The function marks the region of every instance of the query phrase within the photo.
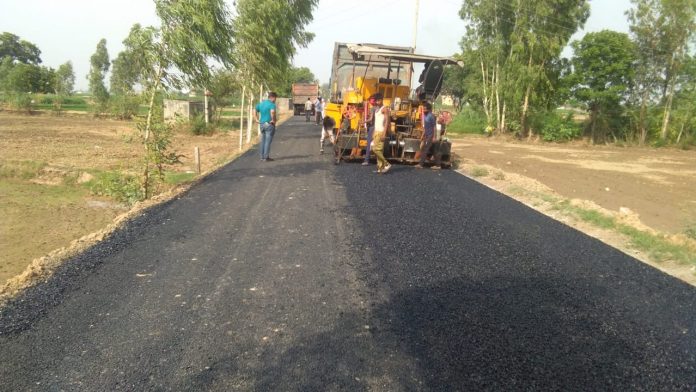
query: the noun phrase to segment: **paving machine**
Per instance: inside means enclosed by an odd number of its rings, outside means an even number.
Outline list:
[[[389,138],[385,143],[384,154],[389,161],[408,163],[416,163],[419,159],[421,140],[423,129],[423,103],[427,101],[433,102],[438,95],[442,84],[445,66],[458,63],[456,59],[415,54],[413,48],[372,44],[358,44],[336,43],[333,58],[330,90],[330,96],[325,108],[325,115],[333,118],[335,124],[336,142],[334,146],[335,163],[339,163],[343,160],[364,159],[367,143],[367,129],[364,122],[370,109],[368,102],[369,97],[376,93],[381,93],[384,105],[390,107],[391,119],[391,127]],[[443,168],[451,166],[450,148],[452,144],[446,139],[439,136],[451,119],[451,115],[447,112],[435,113],[438,118],[438,142],[436,146],[442,155],[441,160]],[[411,81],[414,72],[413,65],[419,63],[424,64],[424,69],[418,79],[419,86],[412,92]]]

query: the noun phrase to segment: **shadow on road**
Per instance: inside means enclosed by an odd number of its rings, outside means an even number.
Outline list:
[[[569,282],[541,280],[515,280],[494,278],[476,282],[455,278],[432,287],[422,287],[398,293],[389,302],[376,306],[368,317],[369,328],[358,314],[345,314],[330,331],[298,339],[291,349],[277,354],[269,347],[262,355],[263,368],[242,378],[254,381],[254,390],[496,390],[524,389],[541,390],[604,390],[619,387],[668,390],[687,388],[696,384],[695,374],[678,373],[679,365],[691,359],[674,346],[672,351],[663,356],[652,347],[636,345],[631,338],[632,329],[642,328],[635,319],[633,325],[622,325],[614,319],[600,320],[588,305],[570,301]],[[185,385],[205,389],[238,376],[234,357],[221,358],[209,373],[196,376]],[[670,345],[655,335],[655,344]]]

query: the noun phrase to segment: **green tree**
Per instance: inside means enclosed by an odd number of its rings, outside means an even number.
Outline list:
[[[135,91],[135,86],[138,82],[142,71],[138,67],[138,62],[127,41],[123,42],[126,49],[118,54],[112,62],[110,82],[110,90],[111,94],[110,105],[112,114],[116,117],[122,119],[129,119],[136,115],[140,104],[140,97]]]
[[[89,88],[92,94],[95,105],[95,115],[99,115],[108,107],[109,93],[104,84],[105,75],[108,71],[110,64],[108,52],[106,46],[106,39],[101,39],[98,44],[95,53],[91,56],[90,61],[91,67],[87,78],[89,82]]]
[[[74,87],[75,79],[75,75],[73,69],[72,63],[69,61],[59,66],[59,67],[55,74],[55,78],[54,87],[55,93],[61,95],[68,95],[72,94]]]
[[[608,30],[598,32],[588,33],[580,40],[572,43],[574,54],[572,61],[575,85],[573,89],[574,96],[580,101],[586,104],[590,113],[589,128],[593,143],[605,141],[607,132],[615,126],[622,113],[622,104],[626,99],[634,75],[635,53],[635,47],[627,34]]]
[[[527,118],[531,108],[549,103],[548,94],[557,91],[552,84],[560,81],[557,77],[560,53],[574,32],[583,25],[589,15],[589,6],[587,0],[509,0],[505,1],[465,0],[460,11],[460,17],[467,22],[467,34],[460,43],[468,70],[462,76],[469,79],[466,84],[474,96],[478,96],[487,119],[488,126],[501,132],[518,127],[521,133],[527,132]],[[475,74],[478,87],[471,86]]]
[[[270,89],[276,92],[281,96],[285,96],[287,97],[291,95],[291,85],[294,83],[315,83],[315,76],[308,67],[292,67],[288,70],[286,78],[281,82],[269,85]]]
[[[116,58],[112,62],[111,66],[110,85],[110,91],[112,94],[121,95],[131,93],[134,91],[134,87],[138,80],[140,70],[136,69],[131,53],[126,50],[119,53]]]
[[[179,88],[185,84],[192,86],[205,86],[210,82],[212,74],[207,62],[213,60],[229,68],[232,64],[232,48],[233,42],[232,29],[229,19],[229,12],[222,0],[155,0],[156,9],[161,21],[161,29],[134,25],[124,43],[131,68],[138,74],[137,80],[143,86],[148,102],[148,112],[144,121],[137,123],[145,150],[142,181],[143,197],[150,197],[152,184],[151,171],[155,169],[159,177],[163,179],[165,166],[178,162],[178,155],[169,149],[171,142],[171,128],[163,120],[162,105],[155,105],[167,88]]]
[[[687,58],[689,41],[696,32],[696,2],[692,0],[632,0],[634,7],[627,12],[631,32],[637,44],[638,54],[636,100],[640,102],[640,111],[638,123],[641,142],[645,142],[649,133],[647,121],[648,106],[657,100],[664,107],[659,134],[662,140],[667,140],[673,99],[681,67]]]
[[[675,105],[674,116],[675,127],[678,131],[676,139],[677,144],[683,141],[692,144],[696,144],[696,57],[692,56],[687,56],[683,62],[682,71],[677,81],[678,91],[675,95],[674,100]]]
[[[266,0],[237,0],[236,7],[238,15],[233,24],[236,45],[235,50],[235,56],[240,60],[236,64],[241,76],[248,86],[257,83],[268,85],[283,83],[290,67],[290,63],[295,54],[298,47],[306,47],[315,35],[303,29],[312,19],[312,11],[318,5],[318,0],[298,0],[288,1]]]
[[[40,92],[40,86],[42,78],[42,71],[40,67],[32,64],[19,63],[12,66],[6,78],[6,87],[9,91],[17,93],[31,93]]]
[[[53,103],[54,110],[60,113],[62,109],[62,105],[65,99],[65,96],[72,94],[74,86],[75,78],[72,63],[69,61],[59,66],[59,67],[55,74],[53,84],[53,88],[56,95],[55,95]]]
[[[239,94],[240,90],[239,78],[233,71],[222,69],[214,72],[212,78],[208,84],[208,90],[212,93],[211,100],[211,104],[215,111],[215,121],[218,122],[222,114],[224,107],[232,105],[235,102],[236,94]]]
[[[8,32],[3,32],[0,36],[0,59],[7,57],[11,58],[15,62],[38,65],[42,62],[40,56],[41,52],[35,44],[21,39],[17,36]]]

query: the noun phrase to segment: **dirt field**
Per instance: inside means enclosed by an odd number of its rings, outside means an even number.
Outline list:
[[[0,282],[22,272],[33,259],[42,256],[55,249],[68,245],[70,241],[103,228],[117,216],[128,208],[109,199],[93,196],[84,186],[66,183],[67,178],[77,178],[95,170],[119,170],[139,172],[142,160],[142,146],[135,137],[135,123],[126,121],[99,120],[83,116],[56,116],[48,114],[31,115],[0,113],[0,164],[4,167],[15,165],[43,167],[37,177],[27,179],[4,176],[0,178],[0,245]],[[238,151],[238,132],[231,131],[210,136],[195,136],[180,131],[175,136],[172,149],[183,155],[181,164],[172,169],[185,173],[194,171],[193,156],[194,145],[200,148],[202,172],[206,171],[231,159]]]
[[[534,179],[567,198],[589,200],[609,210],[618,211],[621,207],[628,208],[639,215],[641,221],[654,229],[673,234],[679,233],[696,224],[696,152],[669,148],[656,149],[652,148],[574,145],[566,144],[533,144],[498,140],[481,137],[467,137],[455,141],[455,150],[464,163],[489,165],[502,171],[517,174]]]

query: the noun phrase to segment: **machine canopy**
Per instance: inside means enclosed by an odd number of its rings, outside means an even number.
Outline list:
[[[444,65],[455,64],[461,66],[460,62],[455,59],[446,57],[432,56],[405,52],[379,48],[363,44],[347,44],[348,51],[355,57],[362,56],[378,56],[387,59],[391,59],[399,61],[414,63],[429,63],[435,61],[439,61]]]

